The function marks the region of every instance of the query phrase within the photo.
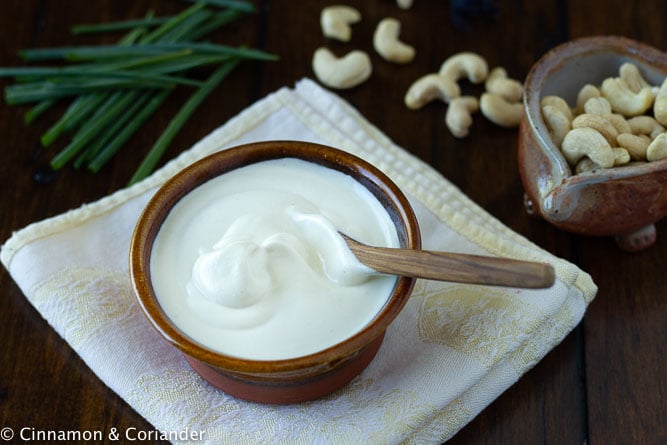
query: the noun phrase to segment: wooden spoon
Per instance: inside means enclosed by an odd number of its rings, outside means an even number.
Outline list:
[[[547,288],[552,286],[555,279],[553,267],[548,264],[488,256],[432,251],[377,247],[366,245],[341,233],[347,244],[360,262],[378,272],[388,274],[462,283],[527,288]]]

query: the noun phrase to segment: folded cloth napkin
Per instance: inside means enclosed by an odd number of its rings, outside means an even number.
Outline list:
[[[495,220],[433,169],[393,143],[346,102],[306,78],[292,88],[283,88],[254,104],[142,182],[100,200],[19,230],[2,247],[0,259],[29,301],[104,382],[156,428],[178,442],[186,431],[193,443],[235,444],[352,443],[441,443],[452,436],[555,346],[577,325],[598,289],[589,276],[572,264],[547,253]],[[420,280],[405,308],[389,329],[379,352],[368,368],[345,387],[322,399],[302,404],[279,406],[251,403],[231,397],[205,383],[147,322],[132,296],[127,260],[132,231],[144,205],[166,179],[192,162],[215,151],[243,143],[274,139],[291,139],[317,142],[347,150],[375,164],[400,186],[413,204],[421,227],[424,248],[547,261],[555,266],[557,281],[551,289],[530,290],[464,285]]]

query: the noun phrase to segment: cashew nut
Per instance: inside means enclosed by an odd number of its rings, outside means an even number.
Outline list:
[[[409,109],[418,109],[435,99],[439,99],[448,104],[454,98],[460,96],[460,89],[457,83],[436,73],[431,73],[420,78],[412,84],[405,95],[404,102]]]
[[[547,126],[555,146],[560,147],[565,136],[571,129],[571,121],[562,111],[562,109],[553,105],[547,104],[542,107],[542,113]]]
[[[666,77],[660,87],[654,101],[653,112],[655,119],[662,125],[667,127],[667,77]]]
[[[566,101],[560,97],[553,95],[549,95],[551,96],[546,96],[541,99],[540,102],[541,107],[548,105],[555,107],[565,116],[567,117],[570,122],[573,118],[573,113]]]
[[[409,9],[412,7],[413,1],[414,0],[397,0],[396,2],[399,8],[404,9]]]
[[[324,84],[332,88],[343,89],[351,88],[358,85],[366,80],[370,77],[372,71],[372,67],[370,59],[367,53],[359,50],[355,50],[350,52],[341,58],[337,58],[329,49],[322,47],[315,51],[312,61],[312,68],[318,79]]]
[[[648,135],[651,139],[655,139],[657,136],[665,131],[665,127],[659,124],[653,117],[646,115],[636,116],[627,120],[629,126],[632,134],[639,134]]]
[[[342,41],[348,42],[351,38],[352,29],[350,25],[361,21],[361,15],[359,11],[352,7],[344,5],[333,5],[324,8],[321,12],[320,17],[320,23],[324,36]]]
[[[650,87],[643,87],[637,92],[633,92],[625,80],[618,78],[606,78],[601,85],[601,93],[610,103],[613,111],[628,116],[636,116],[645,113],[653,104],[653,94]]]
[[[590,97],[584,104],[584,113],[593,114],[603,115],[607,115],[612,114],[612,107],[609,101],[604,97]]]
[[[667,159],[667,133],[662,133],[655,138],[651,143],[647,149],[646,156],[647,160],[652,162],[660,160]]]
[[[399,40],[401,24],[396,18],[384,18],[378,24],[375,30],[373,38],[373,44],[376,51],[385,59],[391,62],[400,63],[407,63],[413,60],[415,56],[415,49]]]
[[[444,61],[439,70],[439,74],[457,81],[465,75],[471,83],[480,83],[484,81],[488,74],[488,65],[484,58],[477,54],[472,52],[462,52],[453,55]]]
[[[625,165],[629,163],[631,159],[629,152],[625,148],[619,147],[613,147],[614,161],[614,166],[618,166]]]
[[[510,102],[517,102],[521,100],[523,93],[523,87],[522,83],[514,79],[509,78],[505,69],[501,67],[496,67],[490,71],[485,82],[485,89],[490,93],[498,94],[506,100]]]
[[[588,172],[593,172],[601,167],[590,159],[585,157],[578,161],[575,167],[575,173],[580,174]]]
[[[523,104],[520,102],[509,102],[498,94],[486,92],[482,94],[480,101],[480,108],[483,115],[492,122],[500,126],[509,128],[518,126],[523,115]]]
[[[588,127],[596,130],[603,135],[610,145],[616,145],[616,139],[619,133],[612,123],[603,115],[595,114],[589,114],[585,113],[579,115],[572,120],[572,128],[579,128]]]
[[[541,100],[542,115],[554,143],[559,146],[568,163],[575,168],[577,173],[601,167],[609,168],[609,158],[613,159],[613,166],[641,164],[667,158],[667,78],[658,86],[649,84],[636,65],[626,61],[619,68],[619,76],[605,78],[600,87],[588,84],[579,90],[575,108],[571,110],[562,98],[555,96],[547,96]],[[590,151],[586,151],[583,139],[589,138]],[[605,143],[601,143],[600,139],[604,139]]]
[[[577,113],[584,112],[584,105],[590,98],[599,97],[601,96],[599,89],[595,86],[591,84],[587,84],[582,87],[578,93],[576,103],[576,109]]]
[[[626,149],[629,153],[632,160],[647,160],[647,150],[651,141],[649,137],[645,135],[638,135],[623,133],[618,135],[617,140],[618,145]]]
[[[477,111],[479,107],[479,103],[476,97],[472,96],[463,96],[461,97],[453,98],[449,104],[446,114],[445,123],[453,135],[458,138],[463,138],[469,134],[469,129],[473,122],[471,114]]]
[[[602,168],[611,168],[614,164],[614,154],[611,146],[604,137],[597,131],[591,128],[577,128],[571,130],[565,137],[562,144],[562,151],[564,156],[570,165],[576,165],[582,158],[587,157],[597,164]]]
[[[649,83],[644,79],[636,65],[630,62],[626,62],[621,65],[619,69],[619,75],[621,79],[623,79],[633,93],[638,93],[641,89],[646,87],[650,87]]]
[[[623,115],[615,113],[611,113],[613,114],[604,115],[607,120],[609,120],[616,129],[619,134],[624,133],[632,133],[632,129]]]

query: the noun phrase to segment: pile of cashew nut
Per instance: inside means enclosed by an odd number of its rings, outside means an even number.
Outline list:
[[[467,136],[473,121],[472,114],[478,111],[495,124],[505,127],[517,127],[523,114],[522,98],[523,84],[508,77],[506,70],[499,66],[489,71],[486,60],[477,54],[470,52],[461,52],[451,56],[443,62],[438,72],[425,75],[414,82],[407,92],[404,100],[407,107],[414,110],[422,107],[433,100],[438,99],[448,104],[445,123],[453,135],[460,138]],[[312,64],[313,72],[322,84],[335,89],[350,89],[366,81],[372,75],[372,62],[369,54],[361,50],[353,50],[338,58],[328,47],[320,47],[313,53]],[[373,35],[373,47],[382,58],[392,63],[405,64],[415,59],[415,48],[400,40],[401,24],[396,18],[386,17],[379,21]],[[323,35],[328,38],[348,43],[352,37],[352,25],[361,21],[362,16],[356,8],[346,5],[333,5],[321,9],[320,22]],[[484,82],[485,91],[480,98],[462,94],[458,81],[464,77],[476,84]],[[396,0],[400,9],[409,9],[412,5],[412,0]]]
[[[554,143],[559,147],[569,165],[578,173],[619,166],[667,159],[667,77],[660,86],[652,86],[644,78],[636,65],[626,62],[619,67],[618,77],[607,77],[599,87],[588,83],[578,91],[576,107],[571,108],[563,98],[556,96],[544,96],[540,103],[543,117]]]
[[[518,126],[523,114],[523,106],[521,101],[523,93],[522,82],[509,78],[505,69],[501,67],[496,67],[489,71],[488,64],[484,58],[474,52],[461,52],[448,57],[442,64],[438,72],[427,74],[416,80],[409,88],[403,101],[408,108],[415,110],[436,99],[448,104],[445,118],[445,122],[452,135],[459,138],[467,137],[473,122],[472,114],[480,110],[485,117],[497,125],[510,128]],[[462,95],[458,81],[464,77],[473,84],[485,83],[485,91],[480,98],[468,95]]]
[[[367,53],[361,50],[354,50],[341,57],[336,57],[332,51],[325,47],[321,47],[314,51],[312,62],[312,68],[317,78],[326,86],[337,89],[346,89],[354,87],[366,81],[372,73],[372,64],[371,59]],[[408,63],[415,58],[415,48],[401,41],[400,37],[401,23],[395,18],[388,17],[383,19],[378,23],[373,36],[373,45],[378,54],[387,61],[402,64]],[[352,34],[352,25],[362,20],[361,14],[357,9],[346,5],[333,5],[324,8],[320,15],[320,23],[322,31],[325,37],[345,42],[350,42]],[[407,9],[411,6],[412,1],[396,0],[400,8]]]

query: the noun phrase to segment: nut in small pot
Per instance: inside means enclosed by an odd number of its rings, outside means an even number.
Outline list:
[[[661,93],[667,95],[667,54],[645,44],[622,37],[602,36],[578,39],[559,46],[545,54],[531,69],[524,84],[524,113],[519,132],[519,167],[528,202],[532,205],[534,213],[561,229],[585,235],[614,237],[621,249],[632,251],[644,250],[656,240],[654,223],[667,215],[667,155],[665,126],[658,117],[666,110]]]

